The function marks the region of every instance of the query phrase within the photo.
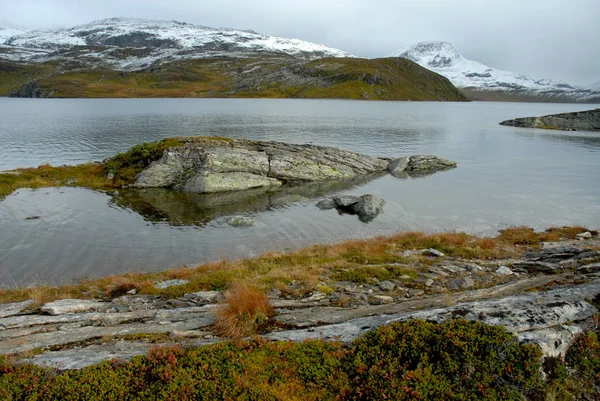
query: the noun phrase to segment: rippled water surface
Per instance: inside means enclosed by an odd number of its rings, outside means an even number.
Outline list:
[[[537,228],[579,224],[600,228],[600,134],[519,129],[497,125],[504,119],[594,108],[588,105],[508,103],[435,103],[292,100],[206,100],[184,99],[148,100],[54,100],[0,99],[0,170],[50,163],[54,165],[78,163],[106,158],[141,142],[182,135],[209,135],[337,146],[372,155],[396,157],[414,154],[434,154],[458,161],[459,168],[420,179],[403,180],[386,176],[293,188],[275,195],[256,192],[210,196],[181,194],[163,190],[123,191],[114,195],[74,188],[20,190],[0,201],[0,286],[22,285],[34,281],[61,283],[75,278],[131,271],[150,271],[223,258],[248,257],[269,249],[291,249],[310,244],[393,233],[400,230],[458,230],[488,235],[505,226],[527,224]],[[354,217],[316,209],[313,204],[324,197],[339,193],[356,194],[372,193],[385,199],[384,213],[367,225]],[[252,228],[232,228],[224,222],[231,215],[250,215],[256,222]]]

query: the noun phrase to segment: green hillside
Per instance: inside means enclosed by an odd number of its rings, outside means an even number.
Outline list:
[[[134,72],[126,72],[109,69],[87,68],[79,63],[75,65],[55,62],[38,64],[22,64],[0,61],[0,96],[72,98],[148,98],[171,97],[211,98],[311,98],[433,101],[467,101],[466,97],[445,78],[405,59],[387,58],[370,60],[354,58],[329,58],[305,62],[287,57],[266,56],[259,58],[214,58],[176,61]]]

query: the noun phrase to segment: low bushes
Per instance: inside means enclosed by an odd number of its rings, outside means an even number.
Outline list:
[[[600,348],[596,331],[592,331],[581,336],[563,361],[557,358],[545,366],[547,373],[544,380],[540,351],[536,346],[517,343],[504,329],[461,320],[441,324],[419,321],[393,324],[368,333],[347,346],[339,342],[309,341],[300,343],[284,342],[266,342],[260,339],[240,342],[231,342],[198,348],[156,348],[146,356],[136,357],[130,362],[115,360],[76,371],[59,372],[53,369],[11,364],[0,358],[0,400],[333,400],[375,400],[379,399],[412,400],[488,400],[598,399],[600,395]]]

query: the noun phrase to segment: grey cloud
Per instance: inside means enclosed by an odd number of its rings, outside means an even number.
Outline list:
[[[303,39],[342,49],[363,57],[384,57],[399,49],[424,40],[446,40],[452,42],[466,57],[486,63],[494,67],[518,72],[535,77],[556,79],[575,84],[589,84],[600,79],[600,23],[600,3],[596,0],[349,0],[340,1],[308,0],[299,1],[263,0],[246,1],[238,0],[205,1],[183,0],[105,0],[101,1],[73,0],[22,0],[15,2],[0,0],[0,22],[15,26],[45,28],[66,27],[99,19],[117,16],[156,19],[173,19],[206,26],[251,29],[264,34]]]

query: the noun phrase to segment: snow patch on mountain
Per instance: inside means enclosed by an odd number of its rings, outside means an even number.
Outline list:
[[[19,35],[24,33],[24,31],[18,29],[5,27],[0,26],[0,45],[3,44],[9,39],[14,36]]]
[[[591,88],[596,89],[600,89],[600,81],[594,83],[588,86]]]
[[[544,79],[536,79],[512,72],[496,69],[479,62],[465,58],[450,43],[441,41],[430,41],[417,44],[396,52],[393,56],[409,59],[447,78],[458,88],[467,88],[482,91],[493,91],[556,98],[566,97],[576,101],[585,101],[600,98],[600,91],[575,87],[563,82]]]
[[[322,45],[296,39],[291,39],[262,35],[255,32],[231,29],[217,29],[174,21],[160,21],[125,18],[110,18],[67,29],[21,32],[6,38],[4,44],[12,49],[8,56],[0,54],[0,57],[21,59],[21,61],[45,61],[70,57],[101,61],[118,68],[130,69],[135,68],[142,68],[162,59],[194,58],[221,55],[235,56],[242,54],[262,52],[291,56],[304,59],[311,59],[325,57],[354,57],[349,53]],[[122,52],[115,52],[114,49],[138,49],[130,55],[124,56]]]

